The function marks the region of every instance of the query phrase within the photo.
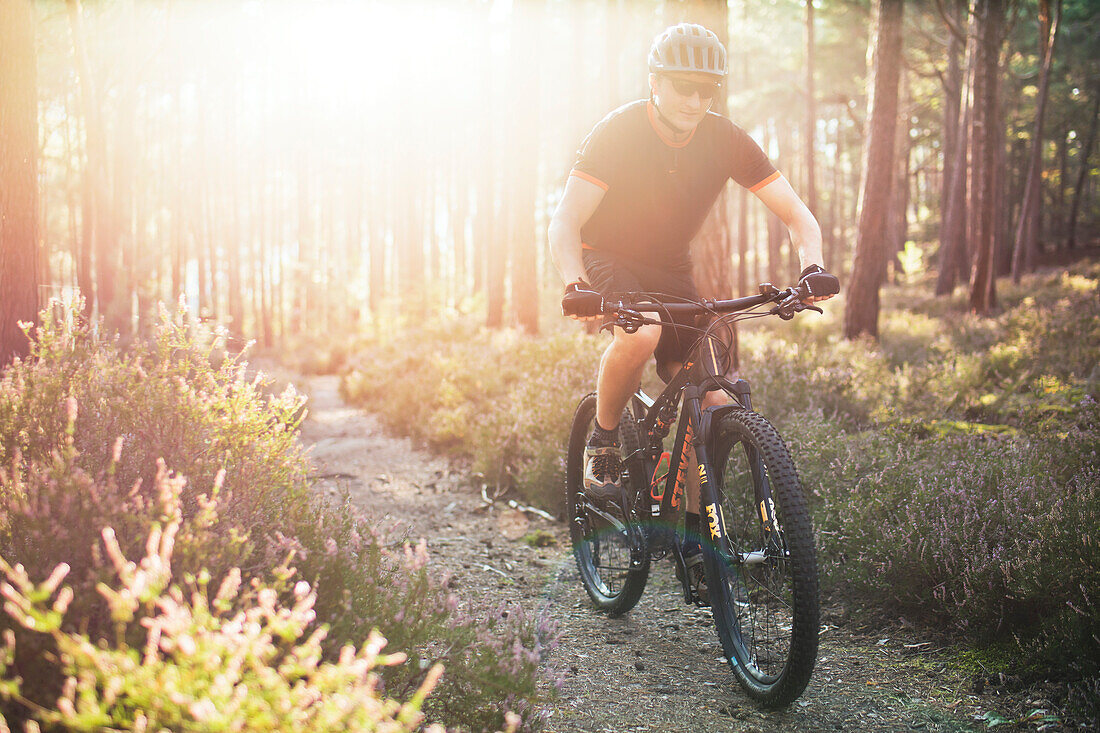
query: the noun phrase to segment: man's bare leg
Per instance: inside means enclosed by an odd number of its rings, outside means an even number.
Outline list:
[[[661,335],[661,326],[648,325],[641,327],[635,334],[628,334],[620,329],[615,329],[613,341],[603,353],[597,383],[597,406],[596,417],[600,426],[608,431],[618,427],[622,412],[639,386],[643,370],[653,354]]]

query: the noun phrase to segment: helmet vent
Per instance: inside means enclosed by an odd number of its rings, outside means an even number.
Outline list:
[[[698,72],[720,77],[726,77],[726,50],[715,33],[697,24],[681,23],[667,29],[655,38],[649,53],[649,67],[651,72]]]

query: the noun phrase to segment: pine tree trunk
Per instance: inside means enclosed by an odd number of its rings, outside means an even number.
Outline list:
[[[1060,133],[1058,144],[1059,174],[1054,219],[1056,223],[1056,233],[1059,243],[1063,245],[1068,229],[1068,212],[1066,204],[1066,184],[1068,177],[1068,133],[1064,128]]]
[[[539,101],[538,46],[537,12],[539,5],[529,0],[513,1],[514,30],[512,60],[513,85],[516,91],[518,122],[510,127],[515,144],[513,159],[514,180],[510,193],[514,197],[511,208],[511,294],[516,324],[528,334],[538,334],[538,315],[537,238],[535,234],[535,211],[537,192],[539,137]]]
[[[875,0],[875,32],[868,52],[872,55],[868,118],[870,133],[864,152],[863,183],[860,193],[860,212],[853,272],[848,285],[848,300],[845,312],[844,338],[853,339],[865,334],[878,338],[879,291],[884,276],[886,248],[886,227],[894,170],[894,146],[897,122],[898,92],[901,62],[903,0]]]
[[[1091,120],[1088,132],[1082,145],[1080,154],[1081,164],[1075,185],[1069,220],[1069,230],[1067,240],[1067,246],[1070,250],[1076,247],[1076,232],[1083,191],[1089,169],[1089,161],[1097,133],[1097,127],[1100,120],[1100,81],[1093,86],[1094,99],[1090,118]]]
[[[468,254],[467,227],[469,211],[469,192],[467,175],[468,169],[465,158],[456,156],[452,170],[451,195],[453,199],[451,210],[451,228],[454,252],[453,293],[452,304],[458,306],[469,293],[468,272]]]
[[[86,162],[84,188],[85,214],[88,218],[94,253],[95,295],[99,315],[117,319],[116,278],[118,239],[111,203],[108,196],[107,173],[107,151],[100,104],[86,49],[82,7],[79,0],[66,0],[73,44],[74,56],[79,78],[80,93],[86,140]]]
[[[935,290],[936,295],[945,295],[951,293],[956,285],[961,252],[964,248],[963,233],[958,223],[966,217],[962,207],[965,176],[966,140],[966,106],[963,99],[964,76],[959,60],[961,42],[957,33],[949,28],[947,75],[945,81],[944,142],[943,171],[941,182],[940,211],[941,211],[939,269]],[[955,14],[956,22],[961,15]],[[956,4],[956,11],[962,6]]]
[[[38,279],[40,260],[38,233],[38,110],[34,7],[31,0],[4,0],[0,5],[0,86],[0,368],[6,365],[15,357],[26,357],[30,345],[19,325],[20,321],[35,322],[38,310]]]
[[[496,198],[504,195],[505,187],[500,184],[499,178],[496,174],[496,167],[501,161],[500,151],[493,151],[487,160],[491,162],[485,173],[484,190],[479,203],[479,217],[484,217],[482,222],[486,233],[483,243],[485,278],[484,285],[487,301],[486,325],[490,328],[501,328],[504,324],[504,310],[507,264],[508,259],[506,215],[502,217],[503,211],[498,210]],[[481,215],[480,208],[483,202],[486,212]]]
[[[1037,107],[1021,209],[1016,230],[1012,261],[1012,275],[1014,283],[1019,283],[1023,273],[1034,271],[1038,236],[1044,116],[1048,97],[1050,73],[1061,13],[1062,0],[1056,0],[1052,18],[1050,0],[1040,0],[1039,11],[1039,33],[1041,64],[1037,96]]]
[[[972,261],[971,287],[969,301],[971,311],[980,315],[987,315],[995,305],[994,255],[996,248],[997,226],[996,204],[1000,178],[997,162],[997,147],[1000,140],[994,128],[1003,123],[999,109],[999,60],[1003,34],[1005,8],[1004,0],[987,0],[978,4],[978,28],[979,42],[976,69],[975,100],[975,163],[973,214],[973,241],[976,248]]]
[[[900,255],[904,250],[908,229],[908,209],[910,194],[910,173],[911,141],[909,133],[909,112],[903,112],[899,115],[895,138],[895,158],[894,179],[891,191],[890,211],[887,223],[887,246],[888,278],[891,283],[896,283],[901,269]],[[903,104],[908,104],[907,84],[903,73],[901,83],[902,89],[900,93],[904,100]]]
[[[138,285],[135,269],[136,251],[134,217],[135,213],[134,160],[135,149],[136,79],[135,41],[133,0],[123,0],[117,7],[119,28],[114,41],[119,60],[119,76],[113,89],[117,92],[113,131],[114,135],[112,177],[112,216],[109,220],[115,222],[116,265],[120,264],[116,273],[117,295],[114,306],[104,313],[108,328],[126,335],[134,334],[133,305]]]

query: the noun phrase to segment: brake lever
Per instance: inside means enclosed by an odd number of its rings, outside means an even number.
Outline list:
[[[645,322],[644,318],[639,312],[627,309],[619,309],[615,311],[616,319],[601,326],[600,331],[606,330],[611,330],[616,326],[622,328],[625,333],[631,334],[636,333]]]
[[[796,306],[801,302],[797,294],[792,293],[777,305],[771,309],[770,314],[777,315],[783,320],[791,320],[796,312]]]
[[[807,310],[811,310],[823,314],[823,310],[819,307],[809,303],[804,302],[802,298],[804,294],[794,287],[788,290],[789,294],[784,300],[771,310],[771,314],[777,315],[784,320],[791,320],[795,314]]]
[[[821,308],[812,304],[807,303],[800,301],[797,302],[794,308],[795,312],[800,312],[804,310],[811,310],[823,314],[824,312]]]

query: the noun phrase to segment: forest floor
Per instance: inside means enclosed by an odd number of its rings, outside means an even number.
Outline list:
[[[820,652],[813,677],[804,695],[784,712],[762,712],[742,692],[723,661],[709,611],[683,605],[670,561],[655,562],[646,591],[635,610],[615,620],[595,611],[582,588],[570,549],[566,525],[509,507],[505,501],[487,502],[468,473],[402,439],[387,435],[374,417],[346,404],[339,394],[337,376],[294,378],[295,386],[311,396],[301,438],[311,448],[319,490],[334,493],[347,490],[353,501],[381,524],[406,529],[411,540],[426,539],[433,565],[451,577],[454,593],[466,603],[518,603],[530,614],[549,614],[562,635],[548,662],[549,676],[565,677],[559,694],[550,696],[546,730],[555,732],[646,731],[941,731],[984,730],[999,719],[998,729],[1061,730],[1060,724],[1023,720],[1035,710],[1053,710],[1042,689],[1021,689],[1013,680],[961,672],[956,655],[897,620],[868,625],[854,619],[842,605],[827,603],[823,609]],[[522,540],[537,532],[550,544],[535,548]]]

